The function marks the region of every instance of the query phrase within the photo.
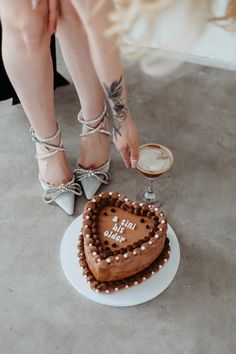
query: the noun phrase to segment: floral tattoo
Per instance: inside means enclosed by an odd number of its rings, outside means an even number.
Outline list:
[[[111,101],[114,114],[113,115],[113,134],[115,138],[116,140],[117,138],[117,134],[121,136],[121,134],[120,130],[122,126],[122,124],[126,118],[128,113],[128,109],[124,102],[124,98],[122,96],[122,84],[121,86],[122,79],[122,75],[119,80],[117,80],[113,81],[111,85],[109,86],[104,83],[104,85],[107,95],[108,99]]]

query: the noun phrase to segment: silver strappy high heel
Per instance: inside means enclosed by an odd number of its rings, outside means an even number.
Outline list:
[[[57,185],[53,185],[48,183],[44,181],[39,177],[39,181],[44,191],[43,194],[43,199],[46,204],[50,204],[54,202],[62,208],[67,214],[72,215],[74,212],[74,205],[75,195],[79,196],[83,195],[82,194],[81,186],[75,181],[75,176],[73,175],[72,179],[68,182],[64,184]],[[37,144],[41,145],[45,149],[45,153],[41,154],[37,154],[35,155],[37,159],[44,159],[49,158],[54,155],[60,151],[65,151],[64,147],[61,140],[59,147],[49,143],[58,137],[61,133],[59,127],[58,128],[56,133],[52,136],[48,138],[42,138],[36,135],[32,127],[31,127],[30,131],[32,136],[32,140]]]
[[[94,169],[88,169],[84,168],[77,163],[77,167],[74,171],[76,177],[76,181],[81,183],[87,199],[91,199],[97,191],[102,184],[108,184],[110,177],[109,171],[110,167],[110,158],[105,164],[98,168]],[[81,124],[86,126],[88,131],[80,134],[81,138],[82,137],[88,136],[95,133],[103,133],[110,137],[111,133],[104,129],[104,121],[107,116],[107,108],[105,103],[104,108],[102,114],[95,118],[90,120],[84,120],[82,111],[79,112],[78,116],[78,120]],[[91,124],[96,124],[96,126],[92,128]]]

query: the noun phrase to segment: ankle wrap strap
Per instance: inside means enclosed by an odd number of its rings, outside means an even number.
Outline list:
[[[50,144],[50,141],[52,141],[58,137],[61,134],[59,126],[58,126],[55,134],[47,138],[42,138],[36,135],[36,134],[32,127],[31,126],[30,130],[32,137],[32,141],[36,142],[35,143],[40,145],[44,147],[46,151],[45,153],[41,154],[37,154],[34,156],[38,159],[43,159],[48,158],[54,155],[60,151],[65,151],[65,149],[62,143],[62,139],[60,142],[59,146],[53,145],[55,144]]]
[[[104,129],[104,121],[107,116],[107,107],[105,102],[103,112],[97,117],[89,120],[85,120],[83,117],[82,109],[79,113],[78,116],[78,120],[79,122],[87,127],[88,131],[80,134],[81,137],[87,136],[93,134],[97,132],[103,133],[110,136],[111,134],[110,132]],[[90,125],[92,124],[96,124],[96,123],[98,124],[94,127]]]

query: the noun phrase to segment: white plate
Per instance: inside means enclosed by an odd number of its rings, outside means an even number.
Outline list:
[[[109,294],[97,293],[91,289],[85,280],[82,274],[77,256],[77,247],[78,239],[82,226],[82,214],[70,224],[65,233],[61,245],[60,256],[63,269],[65,274],[69,281],[78,291],[78,292],[91,300],[104,305],[121,307],[137,305],[148,301],[161,294],[170,284],[174,278],[179,266],[180,258],[180,250],[178,241],[174,231],[169,224],[168,227],[168,237],[170,241],[171,253],[168,262],[164,265],[162,269],[141,284]]]

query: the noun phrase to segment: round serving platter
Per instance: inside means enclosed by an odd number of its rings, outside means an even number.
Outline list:
[[[98,293],[92,290],[84,278],[81,271],[77,254],[77,245],[83,222],[83,216],[81,214],[70,224],[65,233],[61,244],[60,255],[62,267],[67,278],[74,288],[81,294],[91,300],[101,304],[109,306],[122,307],[132,306],[144,303],[154,298],[162,293],[172,282],[178,269],[180,261],[180,249],[177,237],[172,227],[168,224],[168,230],[167,234],[170,241],[171,253],[168,261],[163,268],[150,278],[138,285],[109,294],[102,293]]]

